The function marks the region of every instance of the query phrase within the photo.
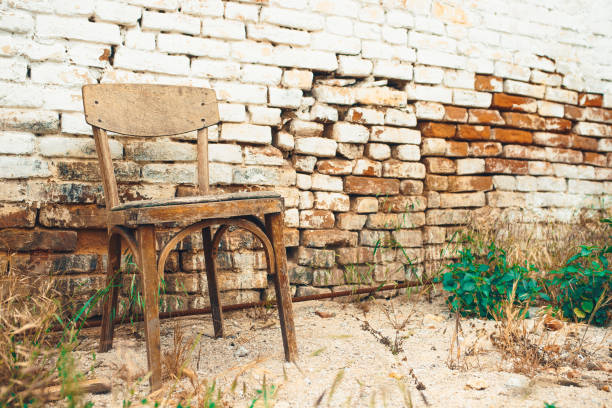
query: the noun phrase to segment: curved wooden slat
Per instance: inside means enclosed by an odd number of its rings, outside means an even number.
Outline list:
[[[140,253],[138,249],[139,247],[133,234],[130,230],[124,227],[118,225],[111,227],[109,233],[108,238],[110,242],[110,240],[114,234],[118,234],[125,240],[133,254],[136,263],[140,269],[141,264]]]
[[[204,228],[216,225],[229,226],[235,226],[246,230],[252,233],[261,241],[264,246],[264,250],[268,267],[268,272],[272,275],[275,271],[275,261],[273,249],[271,242],[266,235],[264,231],[259,228],[254,222],[241,218],[227,218],[223,219],[209,219],[201,221],[186,227],[175,234],[166,244],[162,249],[160,253],[157,267],[159,276],[163,276],[165,263],[171,251],[175,248],[178,243],[191,233],[198,232]],[[220,240],[221,235],[220,233],[218,240]]]
[[[211,89],[183,86],[140,84],[93,84],[83,86],[83,101],[86,121],[91,125],[105,130],[127,135],[142,136],[158,136],[180,134],[196,130],[213,125],[219,122],[219,116],[215,92]]]

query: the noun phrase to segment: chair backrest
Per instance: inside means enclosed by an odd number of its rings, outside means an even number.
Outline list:
[[[107,131],[134,136],[157,136],[174,135],[198,130],[198,185],[201,193],[208,193],[208,169],[207,128],[219,122],[219,115],[215,92],[211,89],[182,86],[135,84],[95,84],[82,86],[83,102],[86,122],[92,126],[103,180],[106,204],[109,209],[119,204],[118,192],[109,149]]]

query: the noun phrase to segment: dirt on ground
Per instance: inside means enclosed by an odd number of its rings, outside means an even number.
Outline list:
[[[194,384],[201,384],[191,406],[198,406],[196,399],[214,384],[211,394],[218,404],[205,407],[265,407],[263,393],[270,407],[492,407],[545,407],[547,403],[559,407],[612,407],[612,341],[608,329],[569,323],[543,325],[544,317],[524,320],[524,330],[539,333],[532,343],[518,338],[517,351],[500,352],[503,328],[500,322],[476,319],[462,319],[458,323],[439,294],[427,299],[414,300],[402,295],[390,300],[379,299],[366,301],[313,301],[294,304],[295,322],[300,358],[296,364],[284,362],[281,337],[276,311],[263,309],[225,313],[226,338],[214,339],[210,315],[162,321],[162,349],[168,360],[186,361],[183,379],[166,379],[162,395],[176,402],[167,404],[176,408],[178,397],[193,394]],[[117,330],[113,350],[96,355],[97,330],[89,329],[81,335],[82,341],[76,352],[83,370],[92,368],[90,376],[111,379],[112,393],[86,396],[97,407],[139,406],[143,398],[150,400],[148,382],[136,379],[147,371],[146,351],[141,324],[120,326]],[[184,351],[178,352],[173,343],[176,333],[183,336]]]

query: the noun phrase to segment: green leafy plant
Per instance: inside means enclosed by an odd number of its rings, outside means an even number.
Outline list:
[[[523,306],[527,306],[535,301],[539,296],[548,299],[537,280],[531,277],[537,273],[536,267],[525,265],[509,264],[504,250],[491,243],[488,248],[488,252],[482,261],[474,254],[470,248],[459,250],[459,261],[446,266],[446,272],[436,278],[436,282],[442,282],[444,290],[450,292],[447,302],[452,310],[467,316],[477,316],[490,318],[503,315],[503,302],[511,299],[513,287],[516,283],[515,303]]]

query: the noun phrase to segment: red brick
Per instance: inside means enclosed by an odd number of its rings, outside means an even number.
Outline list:
[[[99,229],[106,228],[107,224],[106,209],[95,205],[89,205],[85,204],[81,205],[68,205],[46,204],[41,207],[39,218],[40,224],[46,227],[61,228],[92,228]]]
[[[318,160],[316,167],[319,172],[323,174],[332,175],[346,175],[351,174],[353,166],[352,162],[348,160],[338,159],[331,159],[327,160]]]
[[[503,93],[494,93],[491,107],[498,108],[504,110],[509,110],[514,111],[531,113],[536,112],[537,108],[537,104],[535,99],[526,97],[505,94]]]
[[[457,136],[459,139],[470,140],[490,140],[490,126],[472,125],[458,125],[458,129]]]
[[[485,171],[488,173],[508,174],[512,174],[523,175],[528,174],[528,162],[526,161],[515,160],[496,158],[486,158],[485,161]]]
[[[301,230],[301,245],[309,247],[317,247],[321,248],[326,247],[331,247],[346,246],[353,247],[357,245],[358,237],[358,233],[353,231],[333,229],[323,229],[319,230]]]
[[[400,182],[396,179],[387,179],[371,177],[346,176],[344,184],[344,191],[349,194],[370,195],[395,195],[399,193]]]
[[[0,228],[23,227],[34,227],[36,219],[36,208],[25,205],[20,205],[0,204]]]
[[[69,252],[75,250],[77,246],[77,233],[73,231],[51,230],[31,229],[33,230],[9,229],[2,230],[2,239],[0,239],[0,250],[17,251],[27,251],[44,250],[62,252]]]
[[[590,164],[595,166],[606,167],[607,163],[607,160],[606,155],[592,152],[583,152],[583,162],[586,164]]]
[[[545,128],[545,120],[538,115],[509,112],[504,112],[503,115],[507,126],[515,127],[523,129],[544,130]]]
[[[597,139],[576,135],[570,135],[571,139],[571,147],[582,150],[597,151],[598,149],[598,143]]]
[[[554,147],[560,147],[567,148],[572,145],[572,136],[563,134],[550,133],[540,132],[535,132],[533,139],[533,143],[538,145]]]
[[[582,121],[586,119],[586,110],[583,108],[579,108],[575,106],[571,105],[565,105],[565,115],[564,113],[565,118],[578,121]]]
[[[520,159],[539,160],[547,160],[547,153],[545,148],[533,146],[517,145],[505,145],[503,148],[503,157],[508,158]]]
[[[429,137],[450,138],[454,137],[456,130],[456,126],[447,124],[431,122],[426,122],[419,125],[420,130],[423,137]]]
[[[492,139],[498,141],[508,143],[531,144],[533,139],[532,133],[531,132],[513,129],[495,128],[492,132]]]
[[[468,113],[467,109],[451,106],[445,106],[445,112],[444,119],[445,121],[454,122],[466,123],[468,119]]]
[[[429,157],[424,159],[424,160],[428,173],[451,174],[456,171],[456,165],[454,161],[446,158],[436,157]]]
[[[474,142],[470,144],[470,155],[478,157],[493,156],[498,156],[502,151],[502,147],[501,143],[495,142]]]
[[[586,110],[586,114],[587,120],[597,122],[612,123],[612,110],[603,108],[593,107],[587,107]]]
[[[493,189],[492,176],[450,176],[448,182],[449,187],[448,191],[452,192],[475,191],[485,191]]]
[[[499,77],[483,75],[475,75],[475,89],[478,91],[491,91],[495,92],[501,89],[503,85],[503,80]]]
[[[545,118],[545,130],[552,131],[566,132],[572,129],[572,122],[566,119],[558,118]]]
[[[599,94],[598,94],[579,93],[579,97],[578,99],[579,105],[583,106],[596,107],[601,107],[603,104],[603,95]]]
[[[446,176],[436,175],[432,174],[428,174],[425,178],[425,186],[428,191],[446,191],[448,188],[448,177]]]
[[[448,141],[446,145],[446,156],[451,157],[464,157],[468,155],[468,148],[469,146],[467,142]]]
[[[469,109],[469,123],[471,123],[501,125],[505,124],[505,122],[498,111],[494,110],[480,109]]]

